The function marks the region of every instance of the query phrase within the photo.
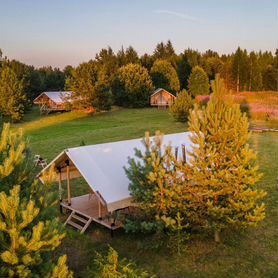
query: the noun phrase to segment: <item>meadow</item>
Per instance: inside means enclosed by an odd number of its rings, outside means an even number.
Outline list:
[[[132,260],[145,269],[159,277],[277,277],[278,273],[277,268],[278,226],[277,215],[277,164],[278,160],[277,139],[277,132],[273,133],[255,133],[251,135],[250,143],[257,152],[260,168],[264,175],[257,187],[266,190],[268,194],[265,198],[266,208],[266,219],[255,228],[251,228],[240,232],[235,230],[226,231],[223,237],[223,242],[219,244],[215,243],[211,234],[193,234],[188,242],[183,247],[182,255],[178,256],[167,247],[167,240],[158,245],[159,240],[155,239],[153,235],[137,234],[127,234],[122,230],[117,231],[112,239],[109,231],[93,223],[83,236],[70,227],[66,227],[67,235],[57,253],[67,253],[70,267],[74,272],[76,277],[89,277],[95,255],[95,251],[104,252],[109,244],[118,251],[120,255]],[[91,144],[142,137],[147,129],[153,134],[157,129],[166,134],[187,131],[187,125],[173,121],[167,110],[146,108],[144,109],[115,109],[110,112],[90,116],[85,114],[73,112],[61,114],[55,114],[41,117],[37,109],[33,109],[25,118],[25,123],[15,126],[23,128],[30,142],[30,147],[33,153],[42,155],[49,161],[65,148],[87,144]],[[80,191],[80,183],[73,190],[73,195]],[[57,215],[64,221],[64,216],[59,215],[57,207]]]
[[[277,128],[278,126],[278,109],[277,105],[278,101],[278,95],[276,91],[262,91],[258,92],[245,92],[237,93],[233,92],[234,96],[234,101],[241,105],[243,111],[246,112],[250,119],[251,125],[260,127],[264,127]],[[210,96],[206,95],[207,96],[198,96],[197,101],[201,103],[205,103],[209,100]]]

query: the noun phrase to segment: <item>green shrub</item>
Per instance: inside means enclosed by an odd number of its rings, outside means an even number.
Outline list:
[[[174,102],[170,107],[170,113],[174,118],[177,121],[182,122],[186,122],[189,114],[190,109],[193,108],[193,101],[191,97],[186,91],[187,90],[182,90],[177,96],[176,100]]]
[[[195,97],[199,95],[208,95],[209,93],[210,84],[209,83],[209,79],[205,71],[201,67],[197,66],[195,66],[192,71],[189,77],[188,81],[188,85],[189,93],[193,96]]]
[[[92,273],[93,277],[106,278],[142,278],[155,277],[149,275],[148,272],[138,268],[135,263],[131,262],[126,259],[119,259],[119,256],[116,250],[109,246],[108,255],[104,256],[98,253],[94,261],[96,267],[96,271]]]

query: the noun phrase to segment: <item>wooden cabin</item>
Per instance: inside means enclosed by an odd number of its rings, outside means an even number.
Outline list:
[[[72,92],[68,91],[53,91],[49,92],[45,92],[41,93],[38,97],[34,99],[33,103],[39,105],[41,114],[47,114],[54,111],[66,111],[70,108],[67,104],[71,101]]]
[[[136,205],[130,195],[129,188],[130,182],[123,167],[128,167],[128,161],[129,157],[134,157],[135,152],[134,149],[136,148],[144,152],[145,148],[141,138],[137,139],[123,141],[70,148],[63,151],[46,167],[38,174],[38,178],[43,182],[44,174],[53,164],[57,174],[56,177],[59,191],[61,212],[69,213],[68,217],[65,223],[78,229],[83,233],[91,223],[97,223],[108,228],[112,231],[123,226],[118,217],[136,210]],[[171,143],[176,156],[186,161],[186,150],[191,150],[191,142],[189,138],[189,132],[165,135],[162,142],[167,145]],[[84,195],[78,196],[73,196],[74,188],[74,184],[79,188],[83,188]],[[80,178],[83,179],[81,183]]]
[[[150,105],[152,106],[163,107],[167,107],[171,105],[176,98],[176,96],[175,96],[166,90],[162,88],[158,88],[158,89],[154,91],[150,98]]]

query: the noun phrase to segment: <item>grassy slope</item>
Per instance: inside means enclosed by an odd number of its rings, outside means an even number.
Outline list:
[[[94,250],[103,251],[108,243],[118,250],[120,254],[136,261],[139,265],[160,276],[215,277],[277,277],[277,238],[278,234],[277,211],[277,164],[278,160],[277,139],[277,133],[263,133],[261,134],[253,134],[251,138],[251,144],[258,152],[258,157],[264,177],[258,186],[264,189],[269,193],[265,200],[267,207],[267,218],[255,229],[249,229],[241,233],[229,231],[225,233],[223,243],[218,245],[213,242],[210,235],[202,236],[195,235],[186,247],[181,257],[170,253],[165,244],[157,250],[146,250],[142,246],[153,245],[151,236],[125,234],[124,231],[118,231],[112,239],[108,231],[93,224],[84,236],[68,227],[68,234],[59,252],[68,254],[70,266],[74,271],[76,277],[87,277],[87,267],[93,266]],[[50,159],[59,153],[63,148],[79,145],[82,139],[88,144],[112,141],[143,136],[145,129],[153,132],[158,129],[166,133],[183,131],[187,126],[173,122],[166,110],[146,109],[135,109],[133,110],[121,110],[92,117],[74,117],[71,113],[47,117],[44,121],[52,123],[42,128],[41,121],[27,123],[22,126],[27,130],[27,134],[31,141],[31,147],[34,153],[39,153]],[[36,117],[35,113],[28,117],[30,121]],[[60,119],[63,123],[57,123]]]
[[[87,144],[91,144],[115,141],[143,137],[146,130],[150,131],[152,134],[157,130],[166,133],[181,132],[186,130],[187,125],[175,122],[172,119],[168,114],[167,110],[146,108],[144,109],[121,109],[111,112],[89,116],[85,114],[75,113],[68,113],[46,116],[41,119],[38,116],[38,111],[34,109],[28,117],[25,124],[16,125],[24,129],[31,143],[32,147],[33,153],[40,154],[48,159],[52,159],[65,148],[77,146],[83,141]]]

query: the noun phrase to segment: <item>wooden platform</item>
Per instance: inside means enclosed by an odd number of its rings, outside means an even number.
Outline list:
[[[105,206],[99,203],[99,199],[93,192],[92,194],[88,194],[72,198],[71,199],[71,205],[69,205],[64,199],[61,203],[62,208],[66,211],[70,212],[69,216],[65,223],[70,225],[78,229],[83,233],[84,233],[91,223],[94,222],[106,227],[112,231],[122,227],[122,223],[112,218],[109,214]]]

